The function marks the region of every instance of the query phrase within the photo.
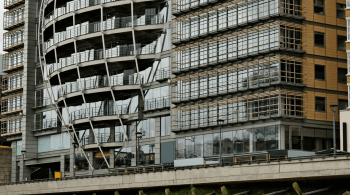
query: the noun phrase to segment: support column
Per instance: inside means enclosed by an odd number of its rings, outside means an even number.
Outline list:
[[[94,142],[94,134],[92,129],[89,129],[89,138],[88,142],[89,144],[93,144]]]
[[[155,164],[160,164],[161,162],[161,146],[160,148],[161,144],[161,119],[162,118],[159,117],[155,118]]]
[[[27,180],[31,180],[31,169],[29,167],[25,166],[23,159],[21,159],[20,162],[20,175],[19,179],[20,181]]]
[[[111,123],[110,126],[110,139],[109,137],[110,142],[115,142],[115,123]]]
[[[114,162],[115,156],[115,149],[113,148],[114,149],[110,149],[110,163],[109,161],[110,168],[115,168],[115,160]]]
[[[74,158],[75,158],[73,154],[74,153],[73,151],[74,149],[72,144],[70,144],[70,155],[69,170],[69,176],[72,177],[73,177],[73,172],[75,167],[74,162]],[[79,150],[76,150],[76,154],[77,152]]]
[[[65,155],[63,154],[61,154],[60,159],[60,167],[61,177],[65,177],[65,172],[64,167],[65,169]]]
[[[12,141],[11,145],[12,151],[11,168],[11,182],[16,182],[17,180],[17,175],[19,174],[18,171],[19,171],[17,167],[18,166],[17,159],[17,143],[16,141]]]
[[[253,131],[251,128],[249,131],[249,137],[250,138],[249,141],[250,139],[249,144],[250,151],[248,152],[253,152],[254,150],[254,138]]]
[[[91,151],[87,151],[89,152],[86,152],[88,156],[90,162],[91,162],[93,168],[94,166],[93,152]],[[91,166],[89,166],[89,170],[92,170]]]
[[[280,125],[280,144],[279,148],[280,150],[284,150],[285,148],[285,127],[284,125]]]
[[[133,153],[135,157],[133,158],[132,158],[131,162],[131,166],[136,166],[136,146],[137,148],[136,140],[137,142],[136,133],[137,129],[136,126],[136,122],[133,122],[131,125],[131,135],[132,139],[131,144],[131,149],[132,155]]]

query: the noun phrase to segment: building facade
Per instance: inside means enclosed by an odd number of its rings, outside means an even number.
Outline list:
[[[317,151],[332,148],[332,112],[328,105],[336,103],[347,108],[347,83],[345,1],[305,0],[278,1],[274,0],[252,1],[180,0],[165,1],[129,0],[42,0],[6,0],[4,6],[7,11],[4,18],[4,50],[8,52],[4,57],[3,71],[8,73],[2,80],[3,93],[2,102],[1,136],[12,142],[12,181],[53,177],[53,172],[61,172],[63,176],[84,175],[107,172],[108,168],[144,165],[173,163],[177,166],[202,164],[204,157],[219,156],[219,137],[223,155],[236,155],[273,150],[290,150]]]

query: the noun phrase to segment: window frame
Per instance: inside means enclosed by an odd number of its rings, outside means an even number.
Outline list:
[[[346,36],[338,35],[337,36],[337,49],[340,51],[346,51],[346,45],[347,37]],[[339,47],[339,41],[340,43],[339,38],[344,38],[345,41],[342,43],[344,43],[344,47]]]
[[[315,64],[314,66],[315,76],[315,80],[326,81],[326,66],[325,65],[321,65]],[[324,78],[323,79],[317,78],[316,77],[316,66],[323,67],[323,72]]]
[[[328,98],[324,97],[315,96],[315,110],[317,112],[327,112],[327,99]],[[318,110],[316,109],[317,107],[317,98],[323,98],[324,100],[324,110]]]
[[[337,18],[342,19],[346,19],[345,11],[346,7],[346,4],[338,3],[336,3],[336,10]],[[341,11],[343,13],[344,17],[339,17],[338,11]],[[345,8],[340,8],[342,6]]]
[[[325,48],[326,42],[325,37],[325,33],[321,32],[314,31],[314,46],[317,47]],[[323,44],[321,47],[321,45],[316,43],[316,34],[321,35],[323,35]]]
[[[345,68],[338,67],[337,70],[337,75],[338,79],[337,77],[338,83],[344,84],[347,84],[347,76],[346,78],[347,73],[347,69]],[[346,74],[342,75],[345,76],[345,81],[344,82],[340,82],[339,79],[340,78],[339,75],[339,69],[344,69]]]
[[[325,14],[325,1],[323,0],[314,0],[314,14],[326,15]],[[321,12],[316,13],[315,11],[315,7],[320,8],[321,8],[324,10]],[[318,5],[318,2],[321,1],[323,2],[323,5]]]

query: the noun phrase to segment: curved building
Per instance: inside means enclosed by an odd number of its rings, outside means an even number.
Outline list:
[[[284,154],[310,154],[333,147],[333,113],[329,106],[337,103],[340,109],[347,107],[348,94],[346,80],[347,66],[345,40],[346,36],[345,1],[323,0],[245,0],[170,0],[5,0],[6,8],[4,46],[5,51],[3,71],[9,73],[2,78],[1,136],[12,142],[12,180],[52,178],[54,172],[61,172],[61,177],[107,173],[109,168],[143,165],[172,163],[176,166],[186,166],[203,164],[208,160],[224,156],[224,162],[256,158],[251,155],[280,151]],[[339,148],[339,132],[335,137]]]

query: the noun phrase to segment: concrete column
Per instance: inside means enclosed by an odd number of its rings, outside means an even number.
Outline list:
[[[109,165],[110,163],[110,168],[115,168],[115,164],[113,163],[115,163],[114,158],[115,160],[115,149],[110,149],[110,160]]]
[[[94,142],[94,134],[92,129],[89,129],[89,142],[88,140],[89,144],[93,144]]]
[[[254,150],[254,138],[253,131],[251,128],[249,131],[249,137],[250,138],[249,141],[250,139],[249,144],[250,151],[248,152],[253,152]]]
[[[284,125],[280,125],[280,135],[279,140],[280,138],[280,144],[279,148],[280,150],[284,150],[285,148],[285,127]]]
[[[23,181],[23,177],[24,179],[25,180],[31,180],[31,169],[28,167],[24,165],[24,162],[22,158],[20,161],[20,175],[19,180],[22,181]]]
[[[23,148],[26,152],[25,158],[30,159],[37,158],[37,153],[38,149],[37,138],[33,136],[34,122],[34,111],[33,107],[35,107],[35,60],[36,54],[35,50],[36,46],[36,1],[25,1],[25,17],[26,15],[24,26],[25,26],[24,37],[24,57],[23,80],[24,83],[23,88],[23,105],[22,134],[22,142]]]
[[[65,155],[63,154],[61,154],[60,159],[60,167],[61,177],[64,177],[64,172],[65,172],[64,168],[65,164]]]
[[[69,176],[71,177],[73,176],[74,166],[74,160],[75,156],[74,158],[73,151],[74,149],[71,143],[70,148],[70,155],[69,170]]]
[[[318,151],[323,150],[322,143],[322,138],[315,138],[315,150]]]
[[[16,182],[17,180],[17,175],[19,174],[18,171],[18,167],[17,169],[18,164],[16,158],[17,160],[17,142],[15,141],[14,140],[11,144],[12,149],[11,170],[11,182]]]
[[[162,118],[159,117],[155,118],[155,164],[160,164],[161,162],[161,147],[160,149],[161,141],[161,119]]]
[[[115,142],[115,123],[111,123],[110,128],[110,142]]]
[[[94,165],[93,158],[93,152],[91,151],[87,151],[86,154],[88,155],[89,153],[89,155],[88,157],[90,162],[93,168]],[[92,170],[91,166],[89,166],[89,170]]]
[[[137,129],[136,126],[136,122],[133,122],[131,125],[131,135],[132,139],[131,144],[131,151],[133,155],[134,153],[135,159],[134,157],[131,161],[131,166],[136,166],[136,146],[137,148],[136,139],[137,141],[136,136]]]

